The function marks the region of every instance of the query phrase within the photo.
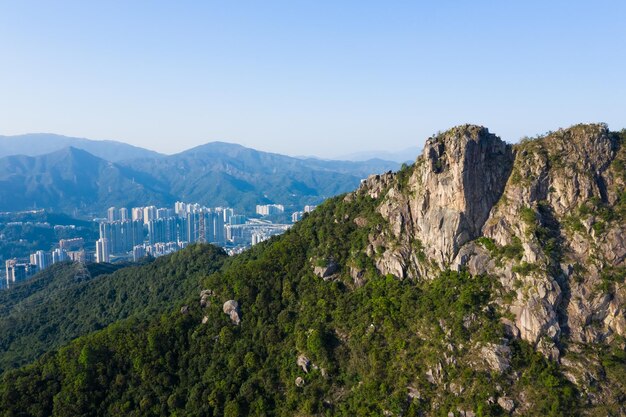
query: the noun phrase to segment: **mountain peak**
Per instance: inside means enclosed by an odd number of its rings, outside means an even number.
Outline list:
[[[189,149],[181,152],[180,151],[179,155],[183,154],[204,153],[228,153],[239,152],[245,150],[253,150],[242,145],[234,143],[219,141],[212,141]]]
[[[116,162],[123,160],[142,158],[156,158],[164,156],[156,152],[120,142],[109,140],[92,140],[84,138],[72,137],[62,135],[46,133],[32,133],[12,136],[0,136],[0,157],[14,155],[38,156],[51,153],[69,146],[84,150],[98,157],[109,161]]]

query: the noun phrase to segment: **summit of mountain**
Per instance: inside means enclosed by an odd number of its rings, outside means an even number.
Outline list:
[[[72,147],[84,150],[92,154],[108,161],[117,162],[122,160],[140,158],[156,158],[164,156],[160,153],[118,141],[108,140],[95,140],[48,133],[31,133],[22,135],[4,136],[0,135],[0,158],[5,156],[16,155],[37,156],[54,152],[67,147]]]

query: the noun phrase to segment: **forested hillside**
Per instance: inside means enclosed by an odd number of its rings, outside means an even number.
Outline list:
[[[182,299],[197,290],[199,279],[217,270],[227,256],[222,249],[207,245],[194,245],[184,250],[141,266],[94,264],[85,267],[80,264],[64,263],[55,265],[43,271],[31,279],[11,289],[0,292],[0,371],[30,362],[45,352],[55,349],[77,337],[101,329],[118,320],[131,316],[144,317],[169,310]]]
[[[24,368],[4,373],[0,386],[0,408],[6,416],[30,415],[231,416],[336,416],[486,416],[509,415],[542,416],[617,416],[626,414],[626,369],[624,300],[623,201],[626,133],[610,132],[604,125],[580,125],[511,147],[479,126],[462,126],[428,139],[423,156],[397,173],[370,177],[357,191],[327,201],[288,232],[227,261],[218,272],[197,277],[195,292],[160,314],[129,318],[80,338]]]

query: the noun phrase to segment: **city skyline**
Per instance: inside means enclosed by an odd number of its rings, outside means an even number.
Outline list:
[[[106,217],[91,220],[98,224],[99,234],[91,249],[83,237],[59,240],[53,247],[46,249],[37,249],[27,257],[13,257],[4,260],[4,268],[0,273],[0,288],[9,288],[13,285],[27,279],[57,263],[67,261],[83,263],[106,263],[124,261],[138,262],[146,256],[157,257],[167,255],[182,249],[192,243],[210,243],[225,248],[230,255],[240,253],[247,248],[264,241],[287,230],[291,224],[275,223],[264,218],[283,214],[286,210],[282,204],[255,205],[256,213],[262,219],[252,219],[245,215],[236,213],[234,209],[229,207],[208,207],[195,203],[187,203],[178,200],[172,207],[158,207],[153,205],[134,207],[109,207],[106,211]],[[303,214],[313,211],[316,206],[306,205],[302,211],[296,211],[286,216],[293,223],[300,220]]]

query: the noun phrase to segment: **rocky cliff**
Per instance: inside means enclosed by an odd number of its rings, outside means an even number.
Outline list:
[[[626,336],[625,300],[626,250],[626,134],[610,132],[605,124],[573,126],[510,146],[483,127],[470,125],[459,126],[427,140],[423,153],[411,167],[405,167],[400,173],[369,177],[352,197],[365,194],[380,200],[377,210],[388,223],[388,227],[369,235],[368,253],[381,273],[417,280],[427,280],[435,277],[442,269],[466,269],[474,275],[483,274],[493,277],[502,290],[497,301],[510,335],[528,341],[549,358],[563,361],[565,368],[582,368],[570,359],[588,343],[611,342]],[[573,370],[569,375],[574,380],[578,378]]]

